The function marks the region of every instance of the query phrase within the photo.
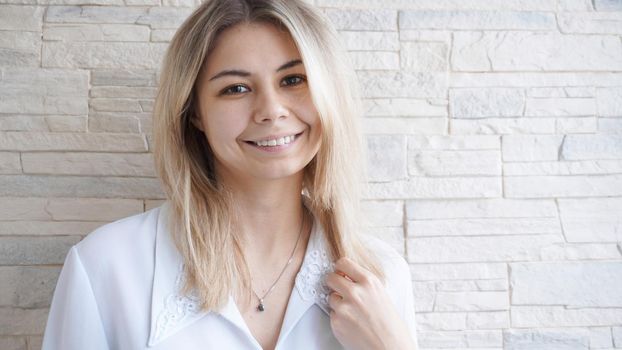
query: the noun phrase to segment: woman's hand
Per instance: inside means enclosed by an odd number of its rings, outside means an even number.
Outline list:
[[[381,281],[372,273],[348,258],[341,258],[335,264],[335,272],[328,274],[326,278],[327,285],[332,291],[329,296],[330,316],[331,327],[336,338],[345,348],[360,350],[366,349],[375,350],[383,349],[400,350],[415,350],[412,338],[404,321],[400,318]]]

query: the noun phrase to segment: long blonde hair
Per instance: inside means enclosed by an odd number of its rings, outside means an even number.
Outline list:
[[[374,255],[363,245],[359,237],[359,196],[363,182],[362,143],[357,120],[361,116],[355,75],[340,44],[336,33],[318,11],[299,0],[206,0],[184,22],[173,37],[163,62],[159,88],[154,109],[154,153],[156,168],[171,206],[170,229],[184,261],[186,276],[185,292],[193,292],[200,298],[202,310],[213,310],[223,305],[232,291],[250,296],[250,276],[242,252],[240,240],[234,226],[236,209],[228,192],[217,182],[212,151],[203,133],[193,125],[192,120],[198,113],[195,83],[208,54],[213,49],[215,40],[224,29],[243,22],[268,22],[285,28],[290,33],[301,55],[307,73],[309,89],[320,119],[322,133],[320,150],[305,169],[303,188],[310,201],[310,209],[321,224],[333,259],[346,256],[361,264],[383,280],[384,275]]]

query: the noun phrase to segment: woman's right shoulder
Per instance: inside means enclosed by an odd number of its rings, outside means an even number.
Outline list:
[[[99,227],[90,233],[81,241],[74,246],[81,257],[95,257],[99,260],[110,258],[117,258],[123,255],[136,255],[147,254],[153,251],[158,224],[160,222],[159,218],[167,203],[162,205],[138,214],[123,218]]]

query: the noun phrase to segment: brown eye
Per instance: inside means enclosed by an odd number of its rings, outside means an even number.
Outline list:
[[[283,80],[283,85],[289,86],[293,85],[297,85],[302,83],[306,81],[306,79],[304,76],[300,75],[294,75],[286,77]]]
[[[221,95],[231,95],[243,93],[248,91],[248,88],[243,85],[241,85],[237,84],[239,85],[234,85],[227,88],[221,91]]]

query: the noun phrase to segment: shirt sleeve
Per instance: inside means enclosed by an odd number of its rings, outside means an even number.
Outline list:
[[[396,264],[399,272],[400,290],[402,294],[403,308],[398,309],[407,325],[410,334],[415,345],[415,349],[419,349],[416,326],[415,310],[415,306],[413,290],[413,286],[411,278],[410,268],[404,259],[400,257],[399,262]]]
[[[43,340],[42,350],[80,350],[87,349],[100,350],[109,349],[98,307],[88,276],[81,261],[75,246],[69,252],[59,278],[53,298]]]

